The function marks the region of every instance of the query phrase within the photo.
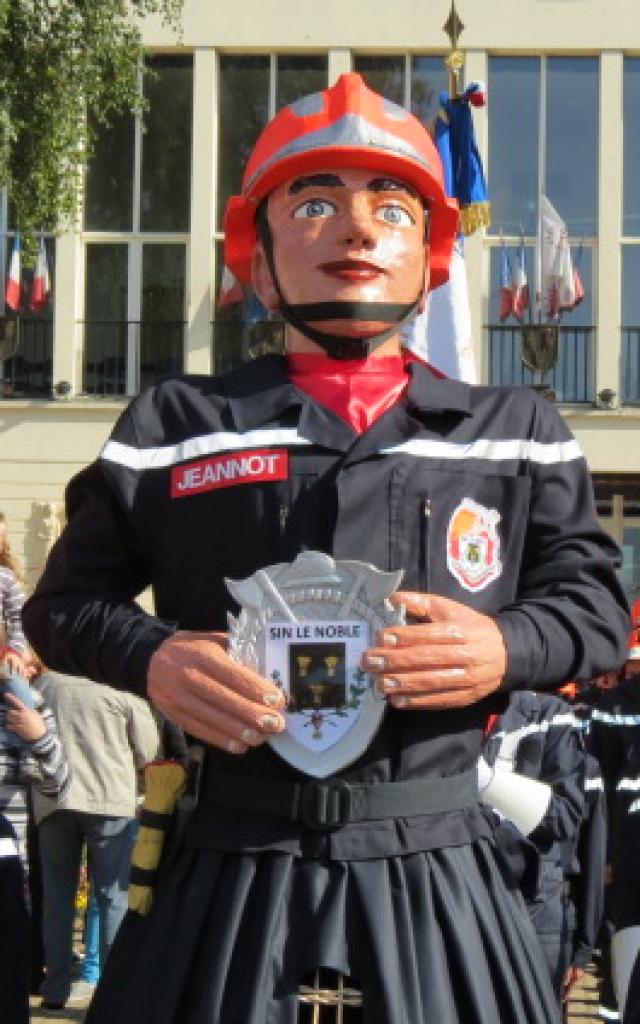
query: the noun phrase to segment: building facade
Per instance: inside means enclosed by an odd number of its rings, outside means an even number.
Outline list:
[[[448,76],[442,60],[450,48],[443,28],[451,0],[398,0],[392,7],[377,0],[327,0],[323,4],[246,0],[240,8],[186,0],[179,41],[151,17],[143,29],[150,73],[143,78],[148,110],[144,123],[126,116],[104,133],[85,182],[82,228],[46,242],[54,287],[45,311],[5,316],[0,328],[1,506],[32,583],[61,524],[63,489],[70,476],[95,456],[128,397],[167,371],[209,372],[223,370],[261,350],[267,333],[253,302],[217,311],[225,201],[238,187],[243,164],[262,125],[284,103],[332,83],[342,71],[359,70],[374,88],[431,122]],[[521,334],[516,321],[499,322],[500,253],[503,244],[514,259],[521,240],[531,275],[540,191],[546,193],[567,223],[586,294],[582,304],[562,318],[558,363],[545,380],[589,460],[603,523],[624,547],[624,583],[631,596],[640,590],[640,17],[635,0],[496,0],[484,5],[456,0],[464,28],[459,44],[466,54],[465,79],[487,82],[488,106],[474,115],[479,148],[487,170],[493,223],[466,241],[474,347],[481,382],[531,385],[531,374],[521,361]]]

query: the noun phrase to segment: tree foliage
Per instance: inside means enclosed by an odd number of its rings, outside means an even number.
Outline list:
[[[154,13],[178,32],[182,0],[66,0],[0,0],[0,185],[8,188],[16,220],[28,249],[33,247],[35,233],[43,227],[65,227],[76,222],[79,208],[81,172],[93,150],[96,131],[119,113],[142,109],[139,76],[142,59],[140,20]]]

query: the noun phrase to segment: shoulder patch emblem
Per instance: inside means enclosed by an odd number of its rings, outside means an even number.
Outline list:
[[[498,532],[498,524],[501,517],[497,510],[487,508],[468,498],[464,498],[452,514],[447,530],[447,565],[449,570],[462,587],[473,593],[482,590],[501,575],[502,569],[500,558],[500,538]]]

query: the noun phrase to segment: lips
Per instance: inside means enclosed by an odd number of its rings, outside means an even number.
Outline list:
[[[324,273],[330,276],[345,280],[358,281],[370,281],[386,273],[384,269],[375,264],[370,263],[366,261],[353,259],[343,259],[343,260],[328,262],[320,265],[319,269]]]

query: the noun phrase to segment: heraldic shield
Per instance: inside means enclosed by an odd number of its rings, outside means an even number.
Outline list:
[[[376,691],[372,677],[361,668],[362,652],[375,644],[377,632],[386,626],[404,624],[404,608],[394,608],[388,599],[400,585],[403,571],[385,572],[361,561],[335,560],[322,552],[308,551],[299,555],[294,562],[271,565],[240,581],[226,580],[227,587],[241,609],[237,618],[229,616],[229,654],[277,684],[287,693],[286,732],[269,739],[270,744],[285,761],[312,777],[324,778],[349,765],[364,752],[378,729],[386,707],[385,699]]]

